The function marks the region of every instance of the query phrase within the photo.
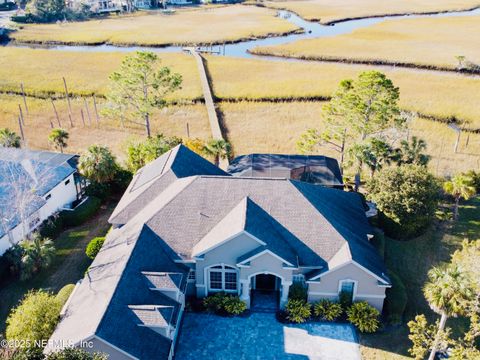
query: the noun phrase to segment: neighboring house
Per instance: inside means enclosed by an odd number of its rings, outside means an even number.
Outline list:
[[[227,172],[234,176],[263,177],[277,177],[298,180],[319,185],[341,189],[344,187],[341,171],[337,160],[329,157],[317,155],[292,155],[270,154],[250,154],[237,157],[231,162]]]
[[[114,227],[83,280],[79,283],[63,310],[64,314],[47,347],[47,353],[56,349],[55,344],[69,343],[77,346],[91,340],[92,349],[110,354],[110,359],[171,359],[186,296],[202,297],[222,291],[237,295],[253,309],[265,295],[276,300],[280,308],[287,302],[289,289],[293,282],[301,282],[308,288],[308,301],[316,301],[322,298],[337,299],[342,290],[355,301],[364,300],[382,311],[386,288],[391,286],[382,260],[369,241],[372,233],[359,195],[295,180],[276,178],[234,177],[223,171],[180,144],[143,168],[136,174],[109,220]]]
[[[126,8],[127,1],[119,0],[67,0],[66,4],[68,8],[72,9],[76,9],[82,6],[87,6],[92,12],[97,13],[119,12]]]
[[[0,256],[4,253],[8,248],[17,243],[32,232],[47,218],[62,208],[67,208],[81,196],[83,189],[83,183],[78,174],[76,168],[78,156],[51,152],[26,150],[0,147]]]

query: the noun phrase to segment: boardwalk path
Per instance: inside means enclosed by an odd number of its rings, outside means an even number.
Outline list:
[[[213,139],[217,139],[224,140],[214,102],[213,100],[212,91],[207,75],[205,65],[202,56],[192,47],[188,47],[183,50],[190,52],[194,57],[197,63],[198,71],[199,71],[201,84],[206,106],[211,130]],[[228,159],[220,159],[220,167],[224,170],[226,170],[229,164]]]

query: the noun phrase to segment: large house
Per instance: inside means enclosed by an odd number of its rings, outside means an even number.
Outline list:
[[[83,191],[83,184],[76,167],[78,156],[44,151],[35,151],[0,147],[0,256],[13,245],[17,243],[36,229],[48,217],[63,208],[70,208],[72,203],[79,199]]]
[[[279,308],[287,302],[290,285],[299,281],[307,287],[309,301],[313,302],[323,298],[336,299],[342,291],[354,300],[365,300],[381,311],[387,288],[391,286],[383,262],[369,241],[372,233],[361,199],[357,194],[286,178],[248,177],[231,176],[180,144],[143,168],[136,174],[110,219],[114,228],[108,235],[104,245],[83,280],[78,283],[62,312],[62,319],[52,336],[46,351],[55,351],[59,344],[81,345],[88,344],[91,349],[108,353],[111,359],[168,359],[172,357],[186,296],[202,298],[221,291],[238,295],[252,309],[267,296],[276,301]]]

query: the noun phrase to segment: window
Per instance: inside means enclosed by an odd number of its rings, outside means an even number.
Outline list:
[[[45,197],[45,200],[49,200],[52,196],[53,195],[49,194]]]
[[[349,297],[350,301],[354,300],[355,291],[356,281],[350,280],[341,280],[339,286],[339,294],[345,294]]]
[[[213,291],[217,291],[236,292],[238,288],[237,281],[237,271],[232,267],[227,266],[223,265],[212,266],[208,271],[209,277],[209,289]]]
[[[67,182],[66,180],[64,184],[67,185],[70,183],[70,179],[67,180]]]
[[[196,279],[196,275],[195,270],[190,270],[189,274],[188,275],[188,280],[191,281],[195,281]]]
[[[294,274],[292,278],[293,282],[303,283],[305,282],[305,278],[303,274],[296,274],[295,276]]]

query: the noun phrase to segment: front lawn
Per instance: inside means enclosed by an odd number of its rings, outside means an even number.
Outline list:
[[[388,267],[401,277],[407,289],[408,301],[405,317],[405,324],[417,314],[425,313],[431,321],[438,317],[429,307],[423,295],[422,289],[427,277],[428,270],[443,261],[449,261],[452,253],[461,246],[463,239],[477,239],[480,232],[480,196],[464,203],[461,207],[458,223],[437,223],[423,235],[416,239],[408,241],[398,241],[387,238],[385,246],[385,260]],[[405,359],[408,354],[407,350],[411,346],[408,337],[408,329],[406,325],[395,328],[390,328],[382,333],[361,336],[361,349],[363,357],[367,359]],[[447,326],[452,327],[454,335],[464,331],[468,325],[467,320],[460,318],[447,320]]]
[[[107,221],[117,202],[111,202],[107,205],[102,207],[94,217],[82,225],[66,230],[54,241],[56,249],[56,255],[51,266],[38,274],[28,281],[23,281],[15,280],[3,285],[0,291],[0,334],[5,331],[5,321],[11,309],[16,306],[25,294],[32,289],[47,289],[51,291],[56,292],[67,284],[75,283],[83,277],[91,261],[85,254],[85,249],[89,241],[93,238],[99,236],[104,236],[111,225]]]

